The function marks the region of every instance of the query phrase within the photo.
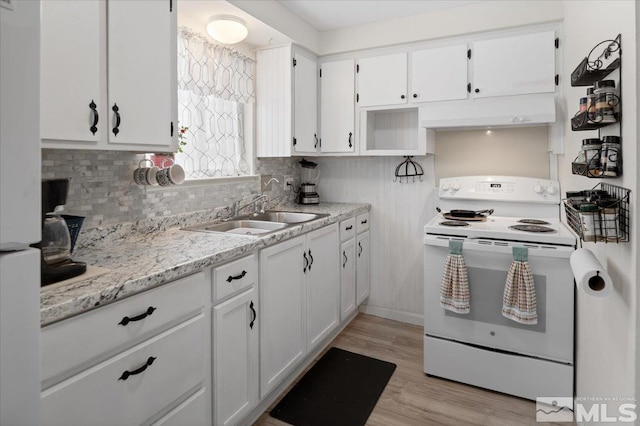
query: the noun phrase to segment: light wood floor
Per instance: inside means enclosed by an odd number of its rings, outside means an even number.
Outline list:
[[[423,371],[423,328],[360,313],[328,347],[332,346],[397,364],[396,369],[368,420],[367,425],[386,426],[413,425],[501,425],[506,426],[544,424],[535,422],[535,403],[530,401],[442,379],[426,376]],[[283,426],[287,424],[271,417],[266,413],[254,424],[260,426]],[[276,401],[269,409],[270,410],[280,401]],[[570,423],[558,423],[558,425],[570,425]]]

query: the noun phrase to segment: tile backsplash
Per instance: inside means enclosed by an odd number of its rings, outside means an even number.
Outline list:
[[[65,213],[85,216],[84,228],[91,228],[123,222],[128,222],[226,206],[237,200],[247,198],[260,191],[260,177],[236,180],[224,179],[219,182],[208,182],[200,184],[189,183],[184,185],[171,187],[149,187],[137,185],[133,182],[132,175],[143,155],[119,151],[70,150],[43,149],[42,154],[42,179],[65,178],[72,178]],[[280,180],[280,184],[271,185],[266,191],[274,201],[286,200],[291,192],[284,192],[284,176],[293,176],[298,181],[299,168],[295,158],[256,159],[256,175],[275,177]]]

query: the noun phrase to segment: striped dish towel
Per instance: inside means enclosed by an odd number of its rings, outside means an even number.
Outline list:
[[[513,260],[508,272],[503,297],[503,302],[502,315],[505,317],[522,324],[531,325],[537,324],[537,308],[535,286],[533,276],[528,263],[528,249],[525,247],[512,247]]]
[[[466,314],[470,312],[470,298],[468,276],[467,268],[462,253],[463,242],[459,240],[449,240],[449,254],[446,259],[441,282],[440,297],[440,306],[448,310],[461,314]]]

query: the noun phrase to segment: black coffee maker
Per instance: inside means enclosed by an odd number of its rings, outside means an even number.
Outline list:
[[[69,179],[42,180],[42,240],[37,246],[41,252],[41,286],[47,285],[83,274],[87,268],[84,262],[76,262],[71,259],[71,239],[69,229],[65,220],[60,213],[67,200],[69,184]]]

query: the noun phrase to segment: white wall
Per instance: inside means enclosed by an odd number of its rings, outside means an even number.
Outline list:
[[[488,130],[472,130],[438,131],[436,137],[435,160],[435,172],[436,184],[442,177],[449,177],[483,175],[522,176],[550,179],[548,126],[537,126],[535,127],[499,128]]]
[[[608,298],[595,298],[579,292],[577,298],[577,396],[633,396],[635,391],[637,330],[636,325],[637,310],[638,232],[634,231],[630,242],[618,244],[585,243],[584,247],[593,250],[614,280],[614,290]],[[594,45],[603,40],[614,38],[618,33],[622,33],[623,59],[623,127],[622,140],[624,163],[624,176],[607,182],[632,189],[632,211],[631,229],[636,231],[638,222],[638,198],[637,103],[638,99],[637,82],[636,9],[633,1],[594,1],[584,2],[564,1],[564,38],[561,42],[565,66],[561,74],[569,113],[575,111],[580,97],[585,96],[586,87],[571,88],[568,76]],[[564,191],[591,188],[598,180],[571,175],[571,162],[579,149],[582,138],[597,137],[597,132],[572,132],[568,130],[566,134],[566,155],[559,158],[560,178]]]
[[[321,56],[343,52],[424,40],[429,40],[485,31],[510,28],[526,25],[545,23],[562,20],[562,1],[518,1],[492,0],[461,7],[356,26],[320,33],[321,43]]]
[[[347,158],[317,158],[321,173],[318,190],[322,201],[361,202],[371,203],[371,290],[367,305],[368,312],[416,324],[423,325],[423,225],[436,213],[432,197],[435,184],[434,175],[433,156],[413,158],[422,165],[425,173],[423,182],[401,183],[393,182],[396,166],[403,161],[403,157]]]

